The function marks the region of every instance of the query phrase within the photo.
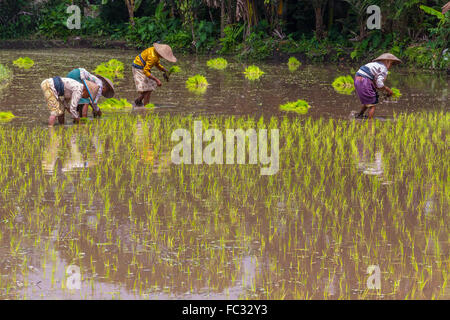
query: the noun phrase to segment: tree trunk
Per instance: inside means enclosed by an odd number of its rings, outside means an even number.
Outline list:
[[[328,5],[328,31],[330,31],[332,27],[333,23],[334,15],[334,0],[329,0]]]
[[[322,10],[321,6],[319,6],[314,8],[315,14],[315,30],[316,38],[318,39],[322,39],[323,33],[323,21]]]
[[[125,0],[127,7],[129,15],[131,25],[134,27],[135,24],[134,19],[134,0]]]
[[[221,16],[220,20],[221,22],[220,26],[220,30],[221,38],[222,38],[226,35],[224,34],[225,22],[225,0],[221,0],[221,8],[220,6],[221,12]]]

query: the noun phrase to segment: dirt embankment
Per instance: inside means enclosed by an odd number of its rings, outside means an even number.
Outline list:
[[[64,40],[33,39],[22,39],[4,40],[0,40],[0,49],[31,49],[54,48],[88,48],[121,49],[133,49],[132,47],[128,46],[126,41],[112,40],[100,39],[96,39],[75,37]]]

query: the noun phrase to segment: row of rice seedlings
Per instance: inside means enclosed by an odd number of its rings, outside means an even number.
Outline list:
[[[414,115],[398,115],[393,122],[358,125],[342,120],[234,117],[193,117],[148,115],[144,117],[113,118],[107,121],[82,126],[77,144],[84,158],[89,158],[90,153],[102,150],[97,165],[79,170],[45,174],[41,167],[42,155],[48,153],[48,131],[41,129],[18,128],[13,132],[0,128],[0,137],[7,143],[1,146],[0,162],[7,170],[0,174],[1,200],[0,213],[15,212],[8,222],[0,226],[2,247],[8,246],[13,250],[2,257],[20,260],[22,250],[48,253],[51,268],[56,268],[54,245],[67,264],[76,263],[95,292],[102,282],[121,283],[124,290],[143,295],[167,291],[181,297],[184,293],[237,294],[239,298],[375,298],[381,296],[366,289],[366,266],[378,263],[383,275],[381,295],[385,298],[449,298],[445,288],[448,275],[448,238],[445,231],[448,201],[445,172],[440,156],[446,152],[444,135],[449,118],[446,112]],[[260,176],[258,167],[247,165],[169,165],[164,160],[171,148],[170,133],[177,128],[189,128],[198,119],[210,128],[280,128],[280,172],[274,176]],[[55,129],[54,134],[61,137],[56,168],[61,168],[70,156],[74,145],[70,142],[76,127]],[[372,160],[378,148],[383,150],[383,175],[371,176],[363,174],[358,167],[358,163]],[[22,267],[5,270],[10,276],[1,284],[12,296],[24,291],[12,283],[31,262],[23,260],[11,264]],[[153,148],[153,159],[145,162],[140,155],[145,153]],[[14,145],[23,145],[28,155],[18,152]],[[155,170],[155,165],[166,166],[166,171]],[[33,261],[33,267],[42,269],[39,261]],[[33,144],[27,143],[29,135],[34,137]],[[432,271],[432,276],[423,271],[427,268]],[[429,201],[435,203],[424,211]]]

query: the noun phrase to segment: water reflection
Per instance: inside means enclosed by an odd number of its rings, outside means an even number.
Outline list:
[[[61,170],[61,172],[68,172],[80,169],[88,168],[96,165],[103,152],[101,144],[97,135],[94,134],[91,138],[86,138],[89,136],[88,132],[83,132],[83,128],[79,128],[79,131],[74,131],[65,142],[62,137],[66,138],[63,130],[50,127],[48,133],[48,144],[46,145],[42,160],[42,166],[45,172],[49,174],[53,174],[55,170]],[[89,150],[89,152],[81,152],[84,150]]]

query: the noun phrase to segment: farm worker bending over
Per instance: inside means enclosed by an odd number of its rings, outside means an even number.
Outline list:
[[[356,115],[356,118],[363,118],[366,110],[369,109],[369,118],[373,117],[375,109],[375,106],[378,102],[378,94],[376,90],[385,90],[390,97],[393,93],[392,90],[384,85],[384,81],[386,80],[388,72],[391,66],[397,63],[401,63],[401,60],[389,53],[385,53],[373,60],[373,61],[363,66],[357,71],[354,82],[356,92],[361,102],[362,106],[360,113]]]
[[[84,80],[93,82],[99,86],[98,92],[96,96],[90,97],[88,99],[82,98],[78,103],[79,105],[83,105],[78,107],[80,115],[80,117],[87,117],[88,109],[88,104],[91,104],[93,111],[93,117],[100,117],[102,113],[100,109],[97,104],[100,97],[103,96],[106,98],[112,98],[114,95],[114,87],[111,81],[108,79],[99,75],[94,75],[90,73],[84,68],[76,68],[71,71],[67,74],[67,78],[73,79],[83,84]],[[93,101],[89,101],[92,97]]]
[[[161,86],[162,84],[160,80],[151,74],[150,69],[155,66],[164,73],[163,75],[167,82],[169,78],[169,72],[160,63],[160,57],[170,62],[176,62],[177,60],[173,54],[170,46],[163,44],[154,43],[153,46],[145,50],[135,58],[132,67],[133,76],[137,90],[140,95],[135,101],[136,106],[141,106],[149,104],[151,92],[155,90],[157,86]]]
[[[67,108],[72,115],[75,123],[80,123],[80,118],[77,110],[77,106],[81,98],[88,98],[89,94],[93,96],[97,95],[99,88],[94,82],[86,81],[87,87],[73,79],[67,78],[62,78],[58,76],[44,80],[41,84],[42,89],[50,112],[50,116],[48,121],[50,126],[53,126],[57,117],[60,124],[64,124],[64,113]]]

